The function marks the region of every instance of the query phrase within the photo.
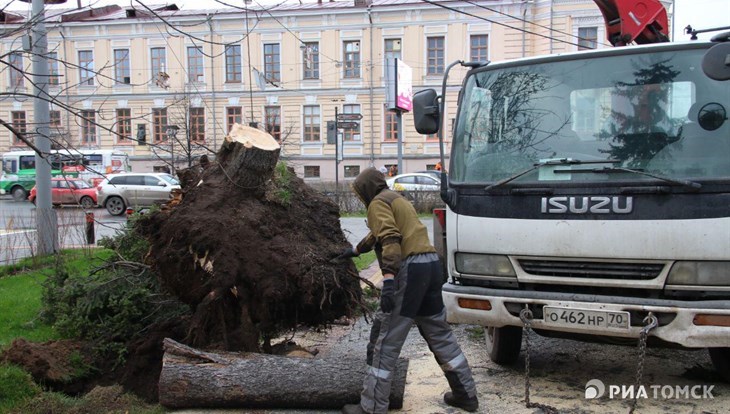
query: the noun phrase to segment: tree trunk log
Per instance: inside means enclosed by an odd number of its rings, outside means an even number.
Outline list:
[[[224,142],[217,156],[218,161],[229,180],[242,189],[254,191],[261,188],[272,176],[280,154],[280,145],[271,135],[258,129],[238,124],[234,124],[230,132],[225,138]]]
[[[252,353],[233,353],[227,352],[213,353],[196,350],[166,338],[164,342],[165,353],[159,383],[159,403],[170,408],[289,408],[312,409],[338,409],[347,404],[358,403],[367,367],[363,358],[344,357],[330,358],[301,358]],[[398,409],[402,407],[408,361],[400,358],[394,372],[390,400],[390,409]]]

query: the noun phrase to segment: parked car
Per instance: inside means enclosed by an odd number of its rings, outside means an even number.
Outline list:
[[[398,191],[440,191],[440,180],[429,173],[405,173],[386,179],[386,182],[391,190]]]
[[[78,178],[64,177],[58,177],[51,180],[51,187],[52,203],[54,206],[67,205],[79,205],[85,209],[91,209],[97,205],[97,190],[82,179]],[[37,190],[35,185],[31,190],[28,198],[34,205],[36,202]]]
[[[172,190],[180,188],[179,181],[171,175],[166,173],[125,173],[107,176],[97,187],[100,205],[104,206],[110,214],[117,216],[125,213],[128,206],[136,209],[147,207],[164,202],[170,199]]]
[[[421,171],[416,171],[416,173],[421,173],[428,174],[440,181],[441,175],[441,171],[437,170],[423,170]]]

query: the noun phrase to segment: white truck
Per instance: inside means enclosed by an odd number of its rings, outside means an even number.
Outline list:
[[[610,337],[612,342],[635,343],[643,331],[650,343],[678,345],[689,348],[708,348],[714,367],[730,381],[730,98],[730,35],[713,42],[668,43],[616,48],[495,63],[454,62],[470,68],[461,86],[447,174],[443,172],[441,195],[447,207],[440,215],[446,238],[436,242],[444,247],[448,277],[442,291],[450,322],[485,326],[489,356],[497,363],[513,363],[519,355],[524,324],[528,323],[539,334],[589,339]],[[443,98],[430,88],[414,95],[414,117],[417,130],[424,135],[440,131]]]

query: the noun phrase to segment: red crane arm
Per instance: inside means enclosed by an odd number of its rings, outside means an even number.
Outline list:
[[[668,19],[666,10],[659,0],[594,0],[603,15],[606,24],[607,38],[613,46],[624,46],[633,42],[640,44],[657,43],[669,41],[668,30]]]

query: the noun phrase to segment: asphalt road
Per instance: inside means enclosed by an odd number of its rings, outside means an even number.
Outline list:
[[[23,257],[31,256],[35,253],[37,232],[35,217],[35,206],[27,201],[16,202],[7,196],[1,196],[0,201],[0,265],[12,263]],[[60,247],[65,248],[87,246],[85,218],[85,210],[75,206],[66,206],[52,209],[56,214],[58,224],[57,228]],[[105,236],[112,236],[127,222],[124,216],[119,217],[111,216],[104,208],[96,208],[89,211],[94,213],[94,226],[96,242]]]

